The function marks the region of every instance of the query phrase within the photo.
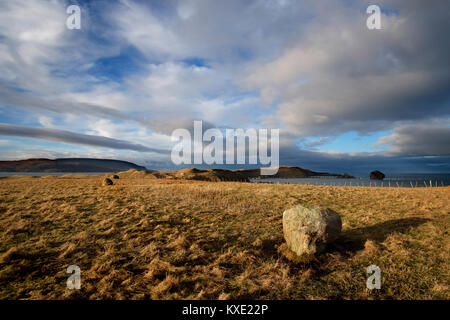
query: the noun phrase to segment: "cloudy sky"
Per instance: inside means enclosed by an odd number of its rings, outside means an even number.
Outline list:
[[[0,0],[0,160],[35,158],[88,157],[128,160],[154,169],[173,169],[168,153],[172,149],[171,132],[177,128],[191,128],[193,120],[202,120],[207,127],[228,128],[280,128],[280,164],[300,166],[316,170],[343,172],[365,172],[376,168],[389,172],[450,172],[450,2],[414,0],[406,1],[351,1],[238,0],[92,1]],[[71,30],[66,27],[66,7],[77,3],[81,9],[81,30]],[[381,30],[369,30],[366,25],[368,4],[381,6]]]

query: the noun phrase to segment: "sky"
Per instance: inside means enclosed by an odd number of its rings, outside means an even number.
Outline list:
[[[0,0],[0,160],[81,157],[127,160],[151,169],[166,170],[176,168],[170,160],[170,151],[174,144],[170,134],[177,128],[192,128],[194,120],[202,120],[205,128],[264,128],[280,130],[280,164],[331,172],[368,173],[375,168],[387,172],[450,173],[450,2],[411,0],[343,1],[243,0],[90,1]],[[381,30],[368,30],[366,7],[376,3],[381,9]],[[74,4],[81,8],[81,29],[68,29],[66,8]]]

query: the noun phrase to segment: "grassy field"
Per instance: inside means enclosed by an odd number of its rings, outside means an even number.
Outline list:
[[[101,177],[86,177],[0,178],[0,298],[5,299],[295,299],[450,299],[450,236],[450,187],[432,188],[380,188],[258,184],[230,182],[210,182],[135,178],[114,180],[115,186],[101,187]],[[342,237],[315,260],[307,264],[295,264],[282,255],[282,212],[297,204],[324,205],[340,213],[343,221]],[[381,268],[382,290],[366,290],[366,267],[373,264]],[[81,269],[81,290],[66,289],[68,265],[78,265]]]

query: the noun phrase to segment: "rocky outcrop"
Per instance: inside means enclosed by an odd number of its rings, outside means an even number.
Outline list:
[[[138,171],[133,169],[117,174],[122,178],[134,178],[157,179],[191,180],[210,181],[219,182],[224,181],[245,182],[249,182],[248,177],[237,172],[221,169],[204,169],[189,168],[176,171],[156,171],[152,172],[146,171]]]
[[[202,169],[191,168],[187,169],[183,169],[178,171],[167,173],[178,179],[192,180],[215,181],[228,181],[245,182],[249,182],[249,178],[244,175],[233,171],[221,169]]]
[[[319,173],[310,170],[292,166],[279,166],[276,174],[268,176],[261,176],[261,169],[241,169],[233,171],[234,172],[244,175],[249,178],[258,178],[262,177],[271,178],[305,178],[313,176],[319,174]]]
[[[117,174],[122,178],[137,178],[160,179],[191,180],[196,180],[222,182],[232,181],[237,182],[250,182],[250,179],[271,178],[305,178],[315,176],[330,176],[344,178],[355,178],[347,174],[343,175],[317,172],[297,167],[280,166],[277,174],[272,176],[260,176],[261,170],[259,169],[240,169],[232,171],[223,169],[206,169],[188,168],[175,171],[138,171],[133,169]]]
[[[322,252],[325,248],[327,244],[332,242],[339,237],[342,227],[342,223],[339,214],[330,209],[322,207],[306,207],[300,205],[287,210],[283,214],[283,232],[288,248],[298,256],[311,255]]]
[[[250,179],[278,178],[305,178],[319,176],[327,176],[341,178],[355,178],[347,174],[342,175],[340,174],[324,172],[317,172],[310,170],[298,167],[292,166],[279,166],[276,175],[261,175],[261,169],[239,169],[232,172],[238,173],[245,176]]]
[[[370,179],[383,180],[385,177],[385,175],[381,172],[377,170],[370,172]]]

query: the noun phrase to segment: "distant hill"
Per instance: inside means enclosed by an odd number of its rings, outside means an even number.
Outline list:
[[[316,172],[298,167],[292,166],[279,166],[278,171],[275,175],[267,176],[260,176],[260,169],[241,169],[233,171],[249,178],[306,178],[316,176],[332,176],[342,178],[355,178],[347,174],[343,174],[345,175],[323,172]]]
[[[250,178],[260,178],[258,177],[265,178],[263,177],[272,178],[303,178],[320,175],[325,173],[319,173],[306,169],[298,167],[288,166],[278,166],[278,171],[275,175],[269,176],[260,176],[260,169],[243,169],[235,170],[234,172],[241,174]]]
[[[191,168],[174,171],[139,171],[132,169],[117,174],[122,178],[138,178],[161,179],[202,180],[205,181],[229,181],[248,182],[252,179],[275,178],[304,178],[316,176],[334,176],[340,178],[353,178],[352,176],[346,175],[336,174],[321,172],[316,172],[298,167],[280,166],[277,174],[270,176],[260,176],[260,169],[240,169],[232,171],[221,169],[201,169]]]
[[[13,161],[0,161],[0,172],[114,172],[125,171],[131,169],[142,170],[146,170],[146,168],[127,161],[103,159],[79,158],[68,158],[51,160],[51,159],[40,158],[38,159],[33,159]]]
[[[123,177],[130,178],[157,178],[195,180],[220,181],[249,181],[249,179],[280,178],[304,178],[316,176],[334,176],[342,178],[354,178],[348,175],[344,175],[322,172],[316,172],[298,167],[288,166],[280,166],[276,175],[268,176],[260,176],[260,169],[240,169],[232,171],[221,169],[199,169],[193,168],[174,171],[161,171],[147,170],[146,168],[127,161],[103,159],[80,158],[48,159],[41,158],[39,159],[33,159],[13,161],[0,161],[0,172],[72,172],[76,173],[83,172],[120,172]]]

